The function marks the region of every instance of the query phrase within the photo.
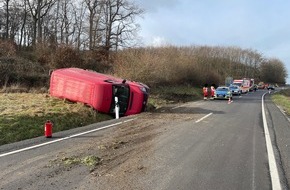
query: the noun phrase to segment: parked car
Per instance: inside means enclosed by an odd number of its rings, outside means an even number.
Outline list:
[[[258,89],[265,89],[266,87],[264,83],[265,82],[261,82],[257,85]]]
[[[269,90],[275,90],[275,89],[274,85],[270,85],[266,88]]]
[[[233,85],[229,86],[230,90],[232,93],[232,95],[239,95],[239,97],[242,93],[242,91],[238,85]]]
[[[229,87],[223,86],[219,87],[218,87],[215,92],[214,99],[227,99],[232,98],[232,93]]]

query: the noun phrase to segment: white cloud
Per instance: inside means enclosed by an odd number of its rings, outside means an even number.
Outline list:
[[[270,1],[258,0],[218,0],[220,1],[204,0],[200,1],[194,0],[136,0],[147,10],[144,16],[144,19],[140,20],[141,30],[141,34],[145,45],[152,46],[183,45],[189,45],[196,44],[203,45],[236,46],[243,48],[250,48],[258,51],[267,57],[276,57],[284,63],[290,73],[290,60],[289,53],[290,45],[289,34],[290,30],[289,11],[290,1],[278,0],[274,3]],[[287,82],[290,82],[290,74]]]
[[[175,7],[179,5],[180,4],[180,0],[136,0],[137,4],[142,5],[140,6],[146,10],[146,12],[157,12],[161,9],[170,9]]]
[[[153,38],[151,42],[148,43],[150,43],[149,46],[158,47],[166,46],[170,44],[169,41],[167,41],[164,37],[157,36],[153,37]]]

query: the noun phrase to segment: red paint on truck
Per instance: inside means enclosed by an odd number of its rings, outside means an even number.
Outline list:
[[[51,75],[50,82],[50,94],[51,96],[69,100],[75,102],[80,102],[91,106],[99,112],[113,114],[114,112],[115,104],[114,97],[117,96],[119,100],[120,115],[130,115],[139,113],[145,110],[148,98],[149,93],[149,89],[147,85],[141,83],[129,81],[92,71],[76,68],[66,68],[62,69],[58,69],[53,71]]]

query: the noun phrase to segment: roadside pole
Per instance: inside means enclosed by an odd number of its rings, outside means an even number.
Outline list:
[[[118,97],[115,97],[115,118],[118,119],[119,119],[119,108]]]

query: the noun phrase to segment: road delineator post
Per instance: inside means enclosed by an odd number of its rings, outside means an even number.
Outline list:
[[[118,119],[119,119],[119,110],[120,112],[119,108],[119,104],[118,97],[115,97],[115,118]]]

